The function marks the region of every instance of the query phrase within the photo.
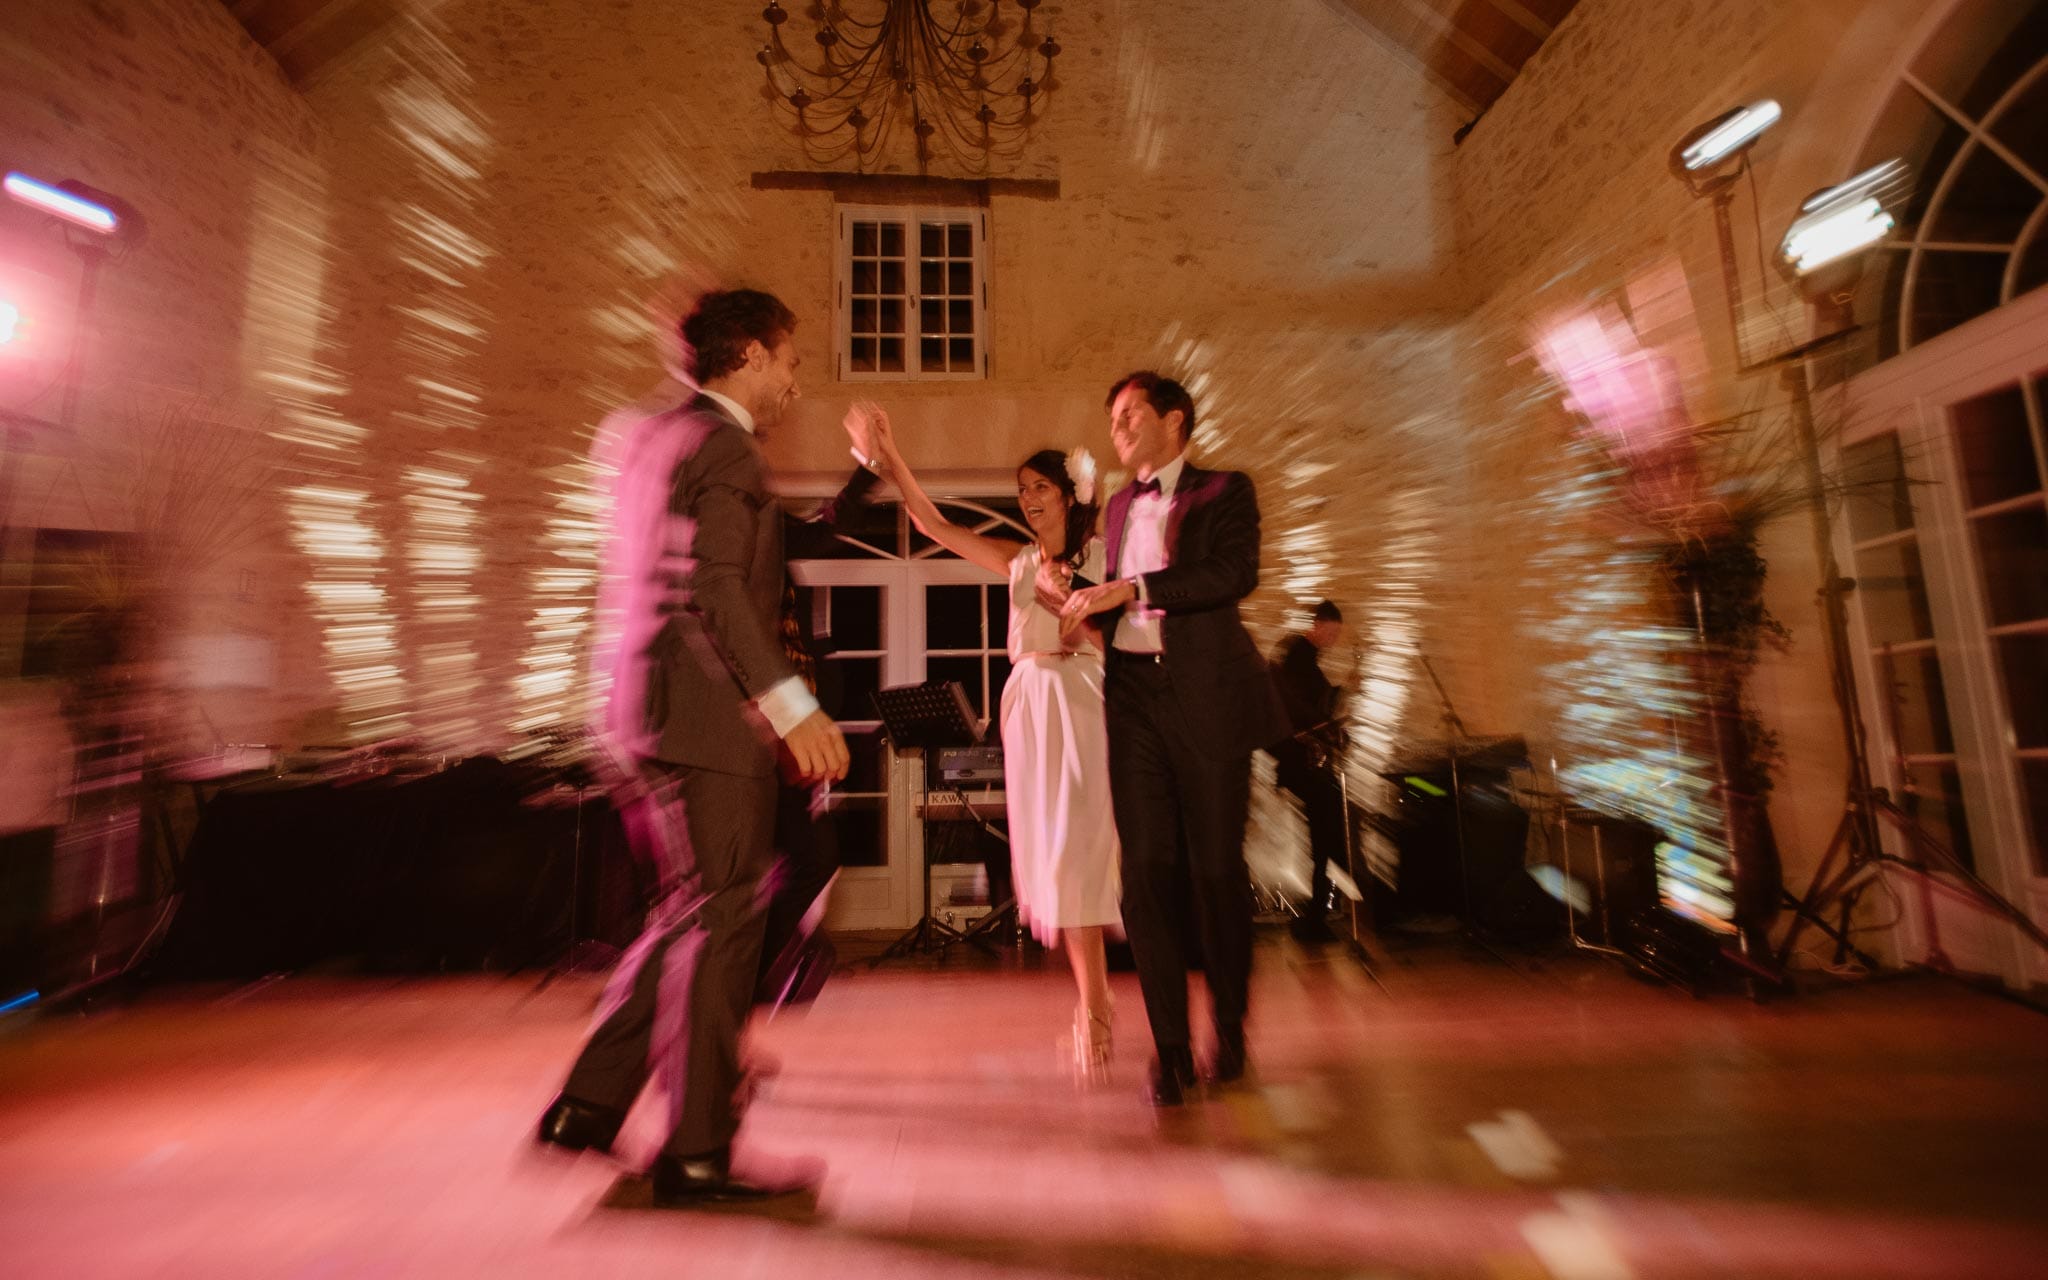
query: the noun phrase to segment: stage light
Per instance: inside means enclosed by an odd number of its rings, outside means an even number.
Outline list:
[[[87,197],[100,194],[77,183],[53,186],[18,172],[9,172],[0,183],[7,195],[19,202],[38,209],[69,223],[110,237],[122,229],[122,219],[112,208]]]
[[[1894,159],[1869,169],[1840,184],[1816,192],[1801,205],[1801,212],[1788,229],[1780,245],[1780,266],[1796,277],[1804,277],[1856,254],[1884,239],[1895,228],[1896,220],[1884,206],[1884,199],[1905,185],[1907,170],[1904,162]]]
[[[1730,111],[1696,129],[1680,142],[1674,152],[1674,162],[1685,171],[1696,173],[1709,169],[1744,151],[1781,118],[1781,108],[1775,100],[1765,99]]]
[[[1673,148],[1669,157],[1670,168],[1696,196],[1714,195],[1723,200],[1730,198],[1730,189],[1747,167],[1747,153],[1760,137],[1782,117],[1781,107],[1774,100],[1766,99],[1730,110],[1690,131]]]
[[[20,317],[19,308],[9,301],[0,298],[0,346],[5,346],[13,342],[18,332]]]

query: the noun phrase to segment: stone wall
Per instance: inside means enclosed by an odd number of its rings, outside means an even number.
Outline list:
[[[278,497],[268,474],[235,508],[235,528],[207,524],[231,502],[220,493],[242,460],[263,456],[261,426],[275,390],[259,382],[248,356],[268,330],[258,300],[295,282],[277,279],[256,235],[263,205],[296,195],[318,168],[324,138],[314,114],[216,0],[39,0],[9,6],[0,27],[0,130],[6,167],[53,181],[75,179],[124,199],[141,212],[147,230],[140,242],[116,247],[99,270],[80,395],[72,420],[28,435],[11,520],[18,527],[113,529],[159,535],[175,526],[206,550],[179,558],[166,590],[147,601],[151,655],[174,660],[173,683],[206,717],[185,716],[199,736],[267,742],[326,703],[313,629],[286,623],[300,607],[303,571],[272,514]],[[36,296],[35,319],[54,347],[31,377],[0,379],[0,408],[54,423],[65,415],[61,347],[67,346],[83,268],[52,220],[10,201],[0,201],[0,287],[25,287]],[[19,535],[2,560],[18,580],[28,561]],[[193,660],[214,670],[194,677]]]
[[[1666,167],[1670,147],[1691,127],[1736,104],[1773,96],[1787,115],[1754,151],[1756,214],[1745,188],[1736,209],[1744,294],[1745,354],[1751,361],[1807,337],[1807,317],[1786,284],[1757,272],[1806,193],[1848,176],[1870,122],[1931,7],[1907,0],[1797,4],[1742,0],[1660,5],[1584,0],[1470,138],[1454,166],[1462,280],[1477,303],[1460,332],[1464,415],[1480,439],[1468,496],[1473,548],[1465,591],[1445,616],[1513,619],[1512,661],[1502,661],[1502,633],[1474,628],[1443,637],[1454,669],[1487,724],[1527,726],[1549,740],[1560,712],[1578,693],[1552,675],[1566,659],[1558,626],[1584,582],[1531,563],[1530,551],[1558,531],[1530,526],[1531,514],[1572,484],[1571,421],[1528,352],[1535,333],[1560,312],[1610,299],[1654,280],[1675,291],[1684,320],[1667,334],[1682,366],[1686,406],[1694,422],[1736,421],[1738,430],[1769,435],[1788,410],[1780,376],[1739,371],[1709,203],[1692,197]],[[1820,577],[1805,513],[1789,514],[1766,527],[1760,548],[1770,567],[1766,604],[1793,632],[1788,650],[1766,653],[1752,684],[1765,724],[1779,735],[1784,761],[1771,809],[1789,885],[1805,884],[1840,812],[1844,763],[1815,596]],[[1823,430],[1833,420],[1826,396],[1818,406]]]
[[[1695,312],[1687,402],[1701,419],[1776,404],[1770,385],[1736,376],[1707,214],[1664,170],[1671,141],[1733,102],[1776,95],[1789,117],[1757,153],[1759,210],[1768,236],[1803,193],[1838,177],[1924,6],[1902,0],[1584,0],[1460,148],[1450,142],[1463,114],[1425,78],[1321,0],[1274,0],[1249,24],[1242,0],[1046,4],[1064,48],[1057,96],[1019,175],[1059,183],[1057,201],[997,195],[990,206],[993,370],[987,382],[875,386],[835,382],[829,341],[834,203],[826,192],[757,189],[753,174],[810,166],[761,95],[756,7],[566,0],[452,0],[420,5],[299,97],[216,3],[54,0],[11,18],[0,38],[0,133],[17,140],[13,162],[150,198],[151,240],[106,275],[107,359],[94,365],[96,418],[129,396],[261,390],[294,468],[271,559],[215,604],[265,614],[283,689],[226,735],[331,740],[407,730],[475,746],[572,713],[591,562],[593,475],[583,460],[602,415],[661,383],[662,330],[690,288],[739,280],[775,290],[798,308],[805,400],[768,448],[784,472],[822,477],[844,464],[835,422],[856,396],[883,399],[921,464],[999,481],[1014,460],[1047,443],[1107,450],[1101,391],[1122,371],[1151,363],[1189,372],[1205,407],[1204,458],[1250,469],[1266,500],[1270,571],[1249,612],[1267,639],[1325,593],[1358,619],[1382,745],[1434,729],[1434,698],[1419,698],[1415,649],[1435,655],[1471,727],[1544,736],[1566,692],[1545,678],[1555,600],[1526,567],[1527,520],[1570,430],[1526,348],[1541,316],[1675,264]],[[1796,520],[1768,535],[1773,605],[1796,637],[1757,677],[1790,757],[1777,812],[1795,882],[1831,824],[1839,770],[1810,600],[1815,567]],[[1767,311],[1758,336],[1796,331],[1799,315]]]
[[[385,32],[372,51],[324,76],[311,101],[336,138],[333,185],[365,198],[337,211],[330,240],[356,249],[331,285],[335,308],[318,341],[335,371],[317,415],[345,425],[349,451],[323,447],[356,537],[347,563],[375,566],[368,623],[400,637],[396,670],[360,660],[370,686],[346,717],[459,737],[559,715],[563,677],[574,661],[557,613],[586,597],[589,475],[578,463],[601,416],[661,382],[662,334],[680,297],[709,281],[773,289],[797,309],[804,399],[766,447],[785,474],[826,476],[846,465],[837,421],[856,396],[883,400],[917,462],[1001,484],[1016,460],[1047,444],[1108,450],[1102,392],[1123,371],[1155,363],[1204,376],[1207,457],[1249,466],[1264,484],[1291,484],[1281,458],[1360,439],[1407,416],[1396,395],[1361,394],[1353,350],[1387,341],[1445,305],[1436,282],[1448,263],[1448,157],[1458,109],[1395,56],[1317,0],[1270,5],[1253,40],[1234,1],[1045,5],[1065,50],[1052,108],[1019,176],[1057,180],[1056,201],[997,195],[990,206],[992,376],[963,384],[836,383],[830,341],[835,205],[827,192],[757,189],[752,175],[808,164],[761,94],[756,10],[647,4],[613,7],[605,25],[587,22],[584,0],[451,0]],[[1277,620],[1286,602],[1277,588],[1258,608]],[[1316,441],[1321,423],[1339,422],[1344,434]],[[1306,598],[1341,585],[1325,576]],[[422,524],[425,503],[447,520]]]

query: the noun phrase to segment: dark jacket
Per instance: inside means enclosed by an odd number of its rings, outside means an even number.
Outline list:
[[[1258,585],[1261,521],[1253,484],[1244,473],[1210,471],[1186,463],[1173,494],[1165,532],[1168,568],[1142,575],[1151,606],[1162,611],[1166,669],[1190,733],[1198,746],[1217,756],[1247,754],[1290,732],[1267,668],[1240,617],[1239,602]],[[1104,514],[1110,579],[1119,579],[1124,530],[1135,487],[1126,486],[1110,499]],[[1106,643],[1112,644],[1122,612],[1103,614]]]
[[[630,752],[672,763],[749,776],[767,776],[775,766],[775,737],[750,702],[794,672],[778,636],[784,580],[783,513],[767,492],[765,467],[756,440],[708,397],[699,396],[679,410],[650,417],[637,424],[620,460],[612,556],[620,632],[606,726]]]

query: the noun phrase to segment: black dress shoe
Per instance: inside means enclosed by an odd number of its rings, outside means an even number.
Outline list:
[[[592,1150],[608,1154],[624,1120],[623,1113],[563,1094],[558,1096],[542,1115],[538,1128],[537,1141],[573,1151]]]
[[[1144,1097],[1151,1106],[1159,1108],[1181,1106],[1185,1100],[1185,1094],[1195,1086],[1196,1078],[1191,1054],[1186,1050],[1163,1053],[1153,1062]]]
[[[1212,1086],[1226,1086],[1242,1081],[1246,1071],[1246,1050],[1243,1029],[1239,1027],[1231,1031],[1219,1031],[1217,1046],[1205,1065],[1203,1075],[1205,1082]]]
[[[795,1175],[774,1181],[749,1181],[732,1176],[728,1151],[719,1151],[691,1157],[658,1155],[649,1171],[655,1206],[668,1208],[689,1207],[702,1204],[760,1201],[810,1192],[816,1188],[816,1181]]]

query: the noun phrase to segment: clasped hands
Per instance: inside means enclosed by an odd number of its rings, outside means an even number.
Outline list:
[[[1070,637],[1082,628],[1093,615],[1121,608],[1137,598],[1136,588],[1131,580],[1121,579],[1111,582],[1070,591],[1059,608],[1062,638]]]
[[[886,413],[875,401],[863,400],[854,403],[848,410],[841,423],[854,450],[863,460],[886,461],[893,443],[893,432]]]

